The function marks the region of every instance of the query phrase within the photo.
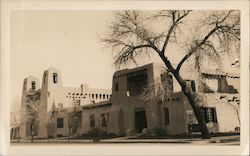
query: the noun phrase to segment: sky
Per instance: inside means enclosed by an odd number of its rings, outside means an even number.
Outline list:
[[[110,50],[105,49],[100,42],[99,36],[103,33],[105,33],[105,27],[110,19],[110,12],[100,11],[18,11],[12,12],[11,21],[11,85],[11,89],[14,96],[20,96],[22,87],[23,80],[30,75],[37,77],[41,80],[43,71],[50,67],[54,67],[62,72],[63,84],[65,86],[79,87],[81,83],[87,84],[91,87],[96,88],[111,88],[112,76],[115,69],[113,65]]]
[[[10,58],[11,74],[11,92],[13,96],[13,100],[20,101],[23,80],[30,75],[37,77],[41,82],[43,71],[51,67],[53,67],[61,71],[64,86],[71,87],[78,87],[82,84],[87,84],[93,88],[111,88],[113,72],[116,70],[113,64],[111,49],[104,48],[104,44],[100,42],[100,36],[103,36],[107,31],[108,24],[113,20],[113,13],[110,11],[13,11],[11,14],[11,54]],[[154,55],[150,61],[147,60],[142,62],[161,62]],[[175,59],[179,57],[173,52],[171,57]],[[170,51],[180,51],[173,47],[170,47]]]

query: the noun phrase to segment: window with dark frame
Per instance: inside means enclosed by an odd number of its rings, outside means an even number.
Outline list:
[[[31,82],[32,90],[35,90],[36,88],[36,82],[34,81]]]
[[[27,81],[25,79],[23,86],[23,90],[27,89],[26,88]]]
[[[144,71],[140,71],[135,73],[129,73],[131,74],[127,76],[127,91],[129,91],[129,95],[132,96],[137,96],[143,93],[148,86],[148,77],[147,70],[142,70]]]
[[[205,121],[207,122],[205,123],[217,123],[217,121],[216,108],[212,107],[201,107],[201,112],[203,116]]]
[[[169,125],[169,109],[168,108],[164,108],[164,123],[165,125]]]
[[[63,128],[64,126],[64,122],[63,118],[57,118],[57,128]]]
[[[45,72],[44,74],[44,84],[46,81],[46,76],[47,76]]]
[[[95,115],[93,114],[91,115],[90,116],[90,127],[93,128],[95,127]]]
[[[102,114],[101,115],[101,126],[103,127],[107,127],[108,125],[108,118],[109,114],[108,113],[104,113]]]
[[[57,83],[58,81],[58,77],[57,73],[53,73],[53,83]]]

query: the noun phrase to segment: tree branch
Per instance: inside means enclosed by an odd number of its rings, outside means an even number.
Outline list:
[[[216,27],[212,29],[204,38],[200,43],[196,44],[196,46],[189,51],[188,54],[185,55],[179,63],[176,69],[176,72],[179,72],[181,67],[186,60],[195,52],[196,52],[196,50],[200,47],[208,40],[211,35],[213,35],[213,33],[217,31],[219,27]]]
[[[161,51],[162,51],[163,54],[165,54],[165,50],[167,46],[170,39],[171,35],[174,31],[175,28],[177,27],[181,20],[189,14],[190,11],[191,13],[191,10],[188,10],[186,13],[184,10],[184,14],[181,16],[179,15],[180,13],[180,11],[177,11],[178,15],[177,21],[176,19],[175,21],[175,14],[176,12],[171,13],[174,15],[172,15],[173,21],[171,26],[168,31],[166,38]]]

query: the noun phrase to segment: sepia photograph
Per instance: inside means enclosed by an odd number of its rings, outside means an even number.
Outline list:
[[[250,114],[242,111],[242,107],[249,109],[249,103],[245,94],[249,95],[249,88],[243,95],[242,92],[248,83],[242,85],[242,68],[249,68],[242,66],[242,53],[250,53],[242,50],[242,10],[236,7],[227,9],[206,9],[166,8],[150,9],[146,8],[102,9],[15,9],[9,11],[9,19],[8,86],[8,109],[8,127],[5,135],[8,146],[16,148],[27,147],[34,148],[60,146],[88,147],[99,146],[109,147],[122,146],[140,146],[146,148],[150,145],[168,147],[194,147],[198,148],[213,147],[245,148],[247,142],[242,143],[242,135],[242,129],[246,130],[249,125],[249,119],[243,119],[242,114]]]

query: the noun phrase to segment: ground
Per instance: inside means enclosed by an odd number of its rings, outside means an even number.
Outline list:
[[[174,145],[178,144],[185,145],[240,145],[240,135],[235,135],[231,136],[228,136],[212,137],[209,139],[194,138],[178,139],[147,139],[139,138],[138,136],[128,137],[123,137],[108,139],[99,140],[81,139],[70,139],[69,141],[67,137],[51,139],[49,139],[49,141],[46,139],[37,139],[32,143],[28,140],[20,139],[20,144],[46,144],[50,143],[63,144],[71,143],[70,144],[98,144],[124,144],[128,143],[139,144],[159,144]],[[19,144],[16,140],[12,140],[11,144],[17,145]]]

